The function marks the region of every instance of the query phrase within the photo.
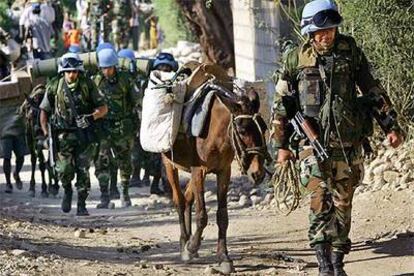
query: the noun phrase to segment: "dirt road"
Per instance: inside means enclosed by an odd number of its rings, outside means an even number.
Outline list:
[[[60,198],[41,199],[39,191],[34,199],[27,194],[29,174],[26,170],[21,178],[25,181],[24,190],[8,195],[4,193],[4,175],[0,175],[0,275],[204,275],[213,273],[209,266],[214,266],[217,231],[215,220],[216,203],[214,193],[209,195],[207,199],[209,222],[205,231],[199,259],[194,260],[191,264],[184,264],[180,262],[178,241],[179,235],[178,218],[168,198],[149,196],[147,188],[132,188],[133,208],[121,209],[119,200],[115,201],[116,208],[112,210],[95,210],[99,197],[96,180],[92,178],[93,188],[88,201],[89,217],[81,218],[74,216],[74,209],[69,215],[60,212]],[[317,275],[316,260],[307,243],[307,200],[305,199],[298,210],[287,217],[279,214],[269,206],[241,207],[236,202],[229,206],[230,223],[228,233],[228,246],[236,270],[235,275]],[[412,187],[401,191],[383,190],[358,194],[354,201],[352,237],[353,250],[346,260],[346,269],[349,275],[414,275],[414,193]],[[209,181],[208,190],[214,191],[214,184]]]

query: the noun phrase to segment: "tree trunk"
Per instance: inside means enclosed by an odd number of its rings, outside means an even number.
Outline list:
[[[211,1],[208,8],[205,4],[209,1],[203,0],[176,0],[183,13],[190,24],[192,30],[196,37],[199,37],[199,42],[203,50],[207,62],[215,63],[220,65],[226,69],[235,69],[234,50],[233,27],[232,13],[230,0]]]

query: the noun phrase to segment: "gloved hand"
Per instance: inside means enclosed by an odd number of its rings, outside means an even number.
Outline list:
[[[79,116],[76,120],[76,124],[78,128],[85,129],[87,128],[93,123],[94,119],[92,114],[86,114],[88,115],[83,115]]]

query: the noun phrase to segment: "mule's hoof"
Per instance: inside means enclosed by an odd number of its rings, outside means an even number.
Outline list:
[[[35,197],[35,190],[29,190],[29,196],[31,197]]]
[[[214,269],[221,273],[225,275],[227,275],[233,272],[234,272],[234,268],[233,263],[232,261],[223,261],[216,267],[214,267]]]
[[[188,262],[195,258],[199,258],[199,255],[197,251],[193,253],[189,250],[188,249],[189,241],[186,242],[183,252],[181,252],[181,260],[184,262]]]
[[[48,198],[49,196],[48,192],[44,191],[41,192],[41,197],[44,198]]]

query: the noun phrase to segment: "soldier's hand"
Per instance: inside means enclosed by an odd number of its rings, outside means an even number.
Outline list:
[[[93,123],[94,119],[92,114],[87,114],[89,115],[83,115],[79,116],[76,120],[76,124],[78,128],[85,129],[87,128]]]
[[[399,132],[393,131],[391,131],[391,132],[387,134],[387,139],[390,144],[393,148],[397,148],[403,141],[403,137],[402,136]]]
[[[293,153],[289,150],[285,149],[280,149],[278,150],[277,159],[276,163],[283,163],[285,161],[290,160],[295,158]]]

